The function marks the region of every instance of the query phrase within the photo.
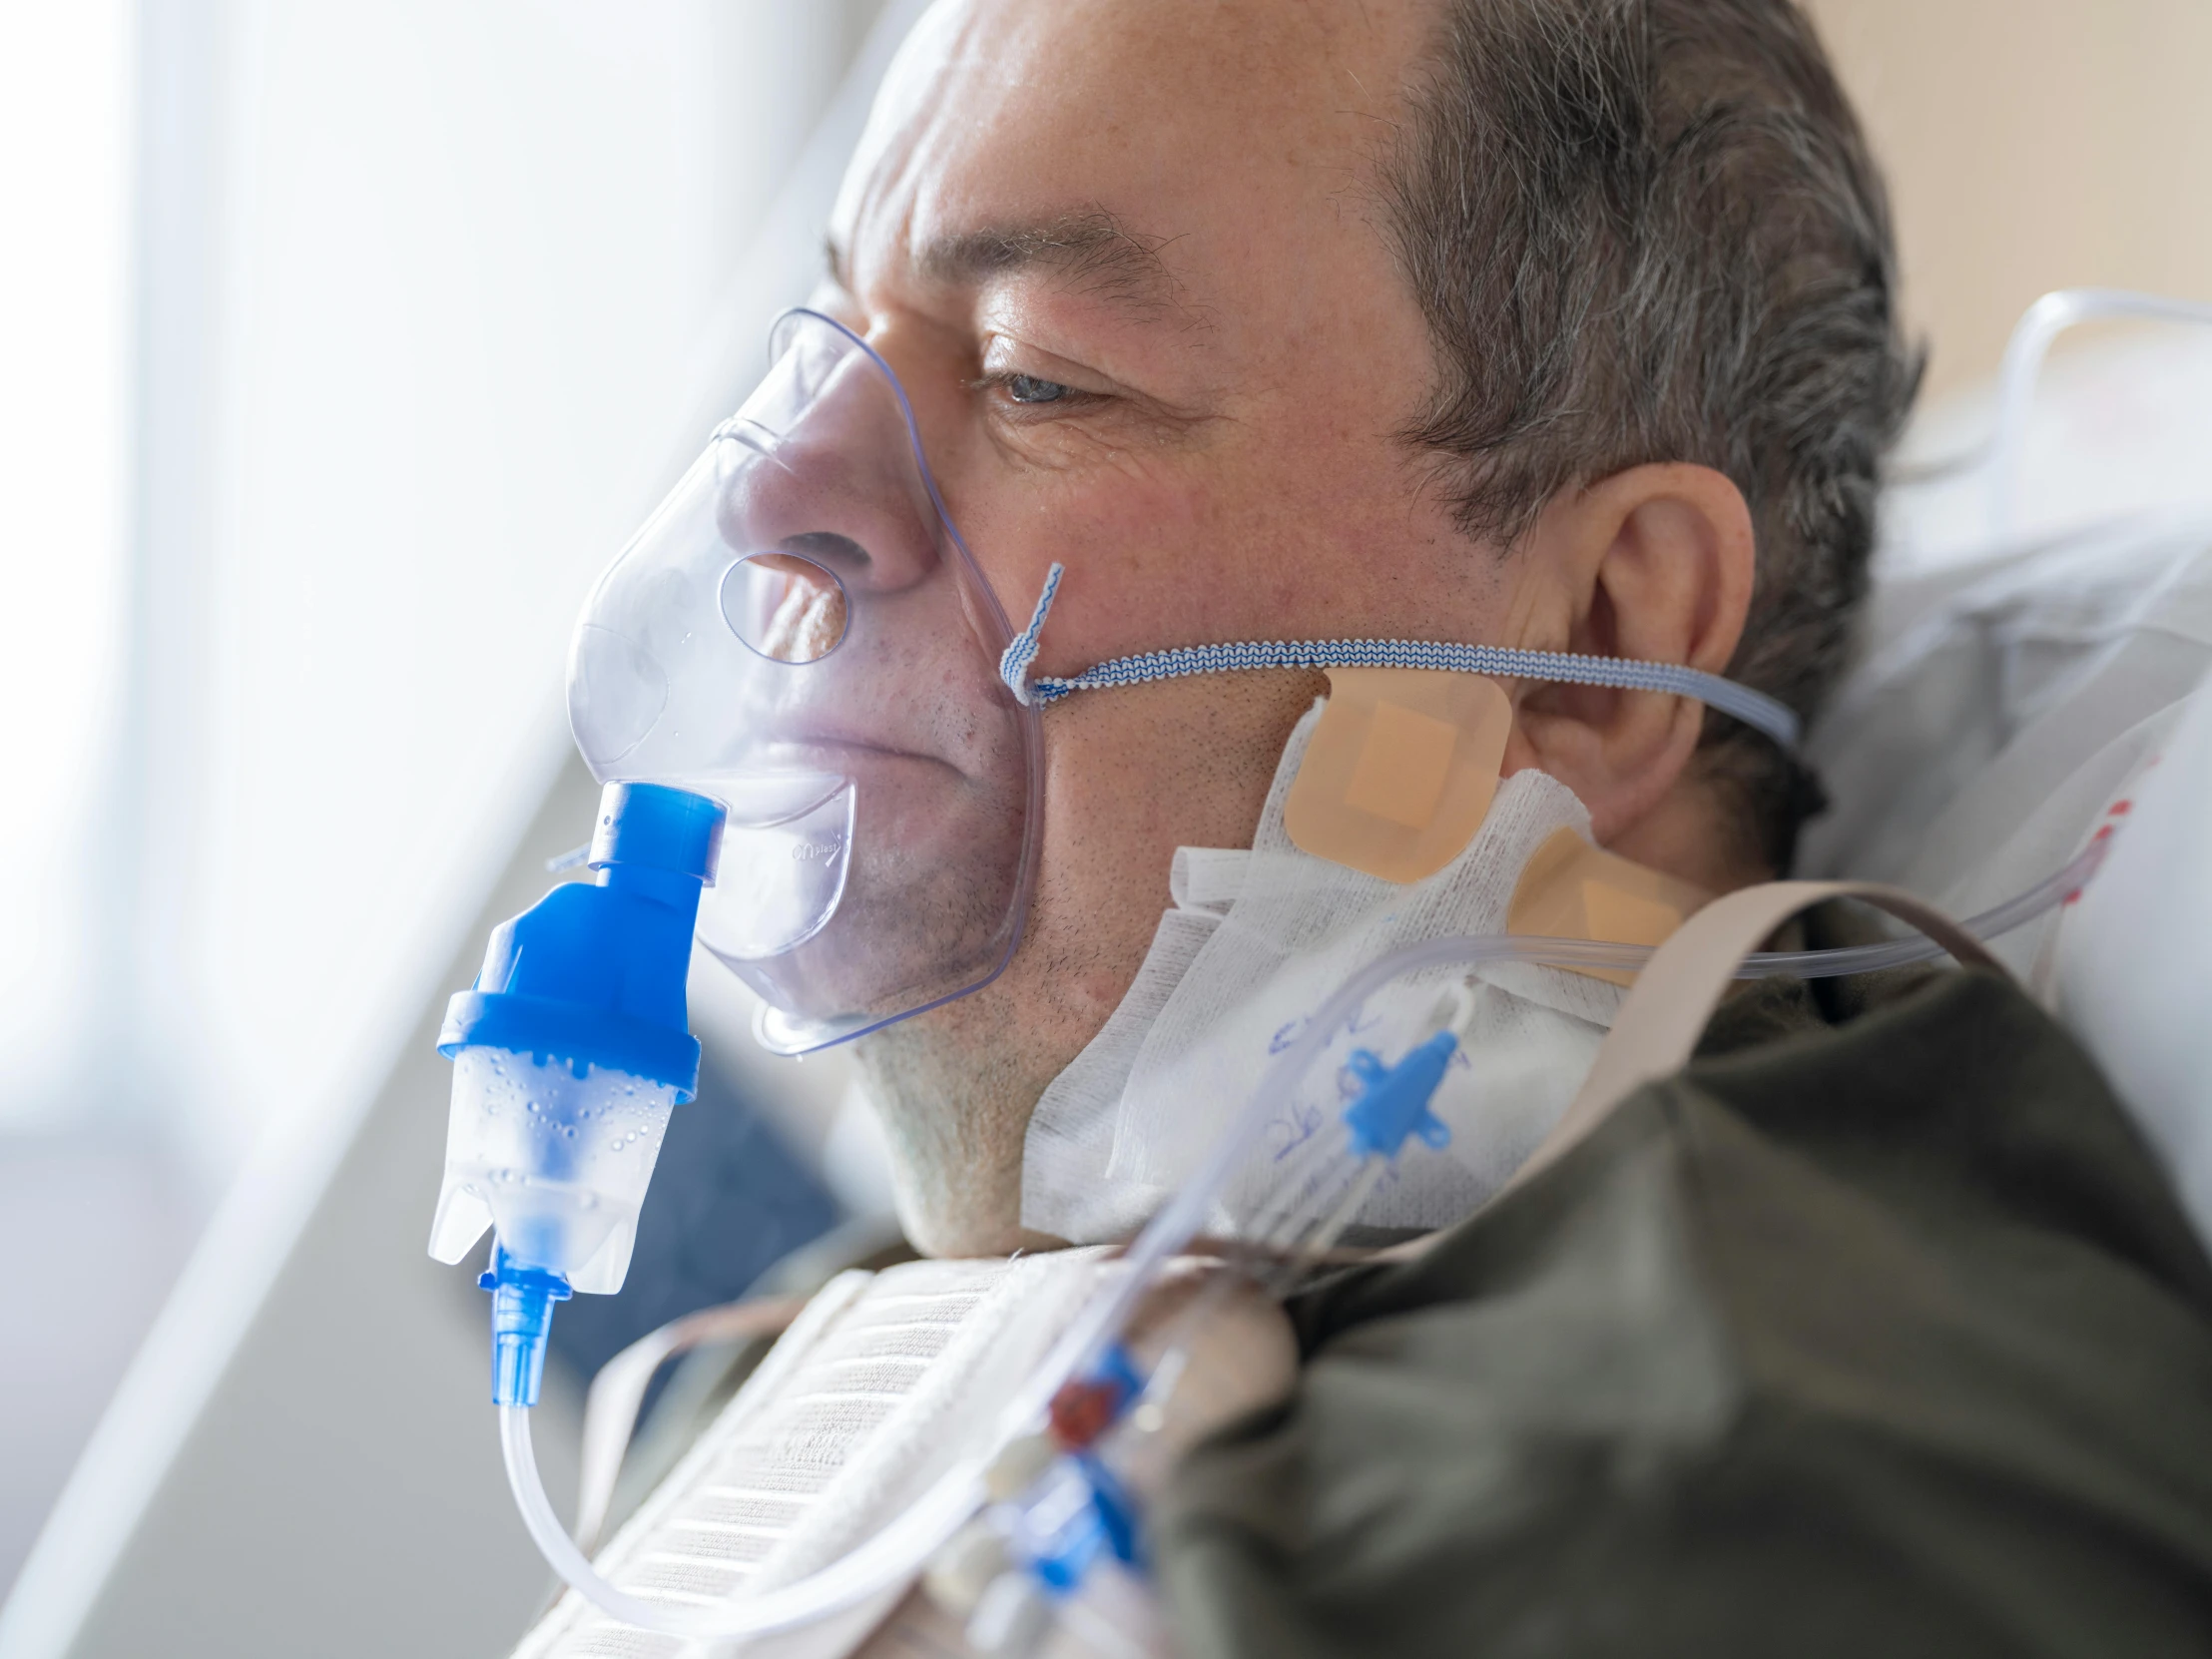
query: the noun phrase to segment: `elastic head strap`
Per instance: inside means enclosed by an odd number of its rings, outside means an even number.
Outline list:
[[[1052,702],[1074,693],[1205,674],[1267,669],[1393,668],[1436,669],[1491,676],[1658,692],[1690,698],[1757,729],[1786,751],[1795,751],[1802,731],[1797,714],[1774,698],[1721,677],[1679,665],[1488,646],[1405,640],[1354,639],[1252,642],[1173,648],[1114,659],[1073,677],[1031,677],[1042,628],[1064,572],[1057,562],[1051,567],[1029,625],[1002,653],[1001,675],[1022,706]]]

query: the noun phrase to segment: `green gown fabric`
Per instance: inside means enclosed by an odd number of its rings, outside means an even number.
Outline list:
[[[1863,1013],[1842,992],[1776,984],[1728,1003],[1686,1072],[1638,1092],[1568,1157],[1454,1229],[1419,1262],[1362,1269],[1314,1287],[1291,1304],[1308,1364],[1289,1405],[1216,1438],[1187,1460],[1154,1516],[1157,1566],[1185,1658],[1365,1655],[2084,1655],[2212,1653],[2212,1267],[2152,1156],[2086,1057],[2029,1000],[1994,975],[1929,975]]]

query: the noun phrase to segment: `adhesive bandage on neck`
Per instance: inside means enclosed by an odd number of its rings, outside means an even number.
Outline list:
[[[1715,895],[1697,885],[1604,850],[1570,828],[1562,828],[1542,843],[1524,866],[1507,911],[1507,934],[1658,946]],[[1634,984],[1635,972],[1611,968],[1575,967],[1567,969],[1624,986]]]
[[[1285,805],[1285,825],[1291,842],[1304,851],[1397,883],[1415,882],[1441,869],[1469,844],[1490,809],[1512,723],[1510,700],[1493,679],[1438,670],[1335,668],[1328,671],[1332,691]]]

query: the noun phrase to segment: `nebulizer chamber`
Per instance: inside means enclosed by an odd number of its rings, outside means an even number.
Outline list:
[[[646,870],[622,855],[639,808],[696,817],[703,829],[715,818],[711,803],[616,786],[602,803],[600,843],[592,849],[598,883],[557,886],[538,906],[495,931],[475,985],[455,1000],[440,1039],[455,1064],[444,1177],[432,1230],[432,1255],[456,1263],[489,1225],[517,1263],[561,1274],[573,1289],[608,1295],[626,1276],[639,1212],[674,1105],[691,1095],[698,1050],[685,1032],[683,986],[668,973],[700,882],[682,863],[711,861],[711,832],[694,860],[680,851],[673,867]],[[668,876],[673,891],[636,892],[634,882]]]
[[[445,1179],[433,1232],[432,1254],[441,1261],[457,1261],[490,1225],[514,1260],[560,1274],[575,1290],[609,1295],[620,1288],[626,1273],[638,1215],[679,1090],[632,1072],[576,1061],[485,1045],[470,1045],[456,1053]]]
[[[552,1305],[575,1291],[611,1294],[626,1278],[639,1214],[672,1110],[695,1092],[700,1048],[687,1030],[686,977],[700,893],[716,867],[723,811],[706,798],[650,786],[609,786],[588,859],[597,879],[557,885],[539,904],[495,929],[475,985],[451,999],[439,1047],[454,1063],[445,1166],[429,1246],[434,1259],[457,1263],[489,1227],[497,1233],[492,1267],[484,1280],[495,1299],[494,1395],[501,1403],[534,1403]]]

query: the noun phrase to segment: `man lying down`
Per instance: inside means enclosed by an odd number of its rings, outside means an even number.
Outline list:
[[[1709,899],[1777,876],[1818,794],[1767,708],[1810,719],[1839,671],[1865,586],[1880,465],[1913,395],[1883,186],[1811,27],[1787,0],[945,0],[918,27],[887,81],[830,227],[830,276],[738,432],[770,464],[737,466],[711,519],[732,544],[769,549],[754,646],[772,664],[842,663],[837,698],[768,691],[750,709],[785,759],[845,781],[842,885],[775,956],[708,913],[701,936],[765,991],[790,1048],[850,1032],[893,1152],[900,1221],[923,1261],[832,1283],[601,1560],[617,1583],[688,1603],[790,1581],[862,1538],[1068,1316],[1110,1245],[1163,1204],[1299,1024],[1353,969],[1409,940],[1518,931],[1655,943]],[[1193,1368],[1216,1373],[1215,1409],[1147,1493],[1147,1605],[1056,1650],[1254,1654],[2205,1651],[2212,1635],[2212,1267],[2104,1086],[2062,1035],[1993,973],[1765,985],[1727,1002],[1689,1071],[1641,1092],[1529,1182],[1506,1185],[1566,1110],[1622,1002],[1625,975],[1502,963],[1445,984],[1462,1055],[1432,1103],[1451,1140],[1374,1188],[1346,1237],[1392,1254],[1226,1305]],[[919,1592],[775,1652],[1020,1651],[1035,1631],[1014,1616],[975,1636]],[[682,1642],[620,1631],[569,1597],[523,1652],[675,1654]],[[1764,694],[1716,712],[1714,697],[1594,684],[1558,657],[1669,665]],[[1378,999],[1372,1028],[1414,1033],[1440,994],[1436,980]],[[1219,1229],[1247,1226],[1260,1168],[1225,1198]],[[1818,939],[1852,926],[1831,909],[1799,924]]]

